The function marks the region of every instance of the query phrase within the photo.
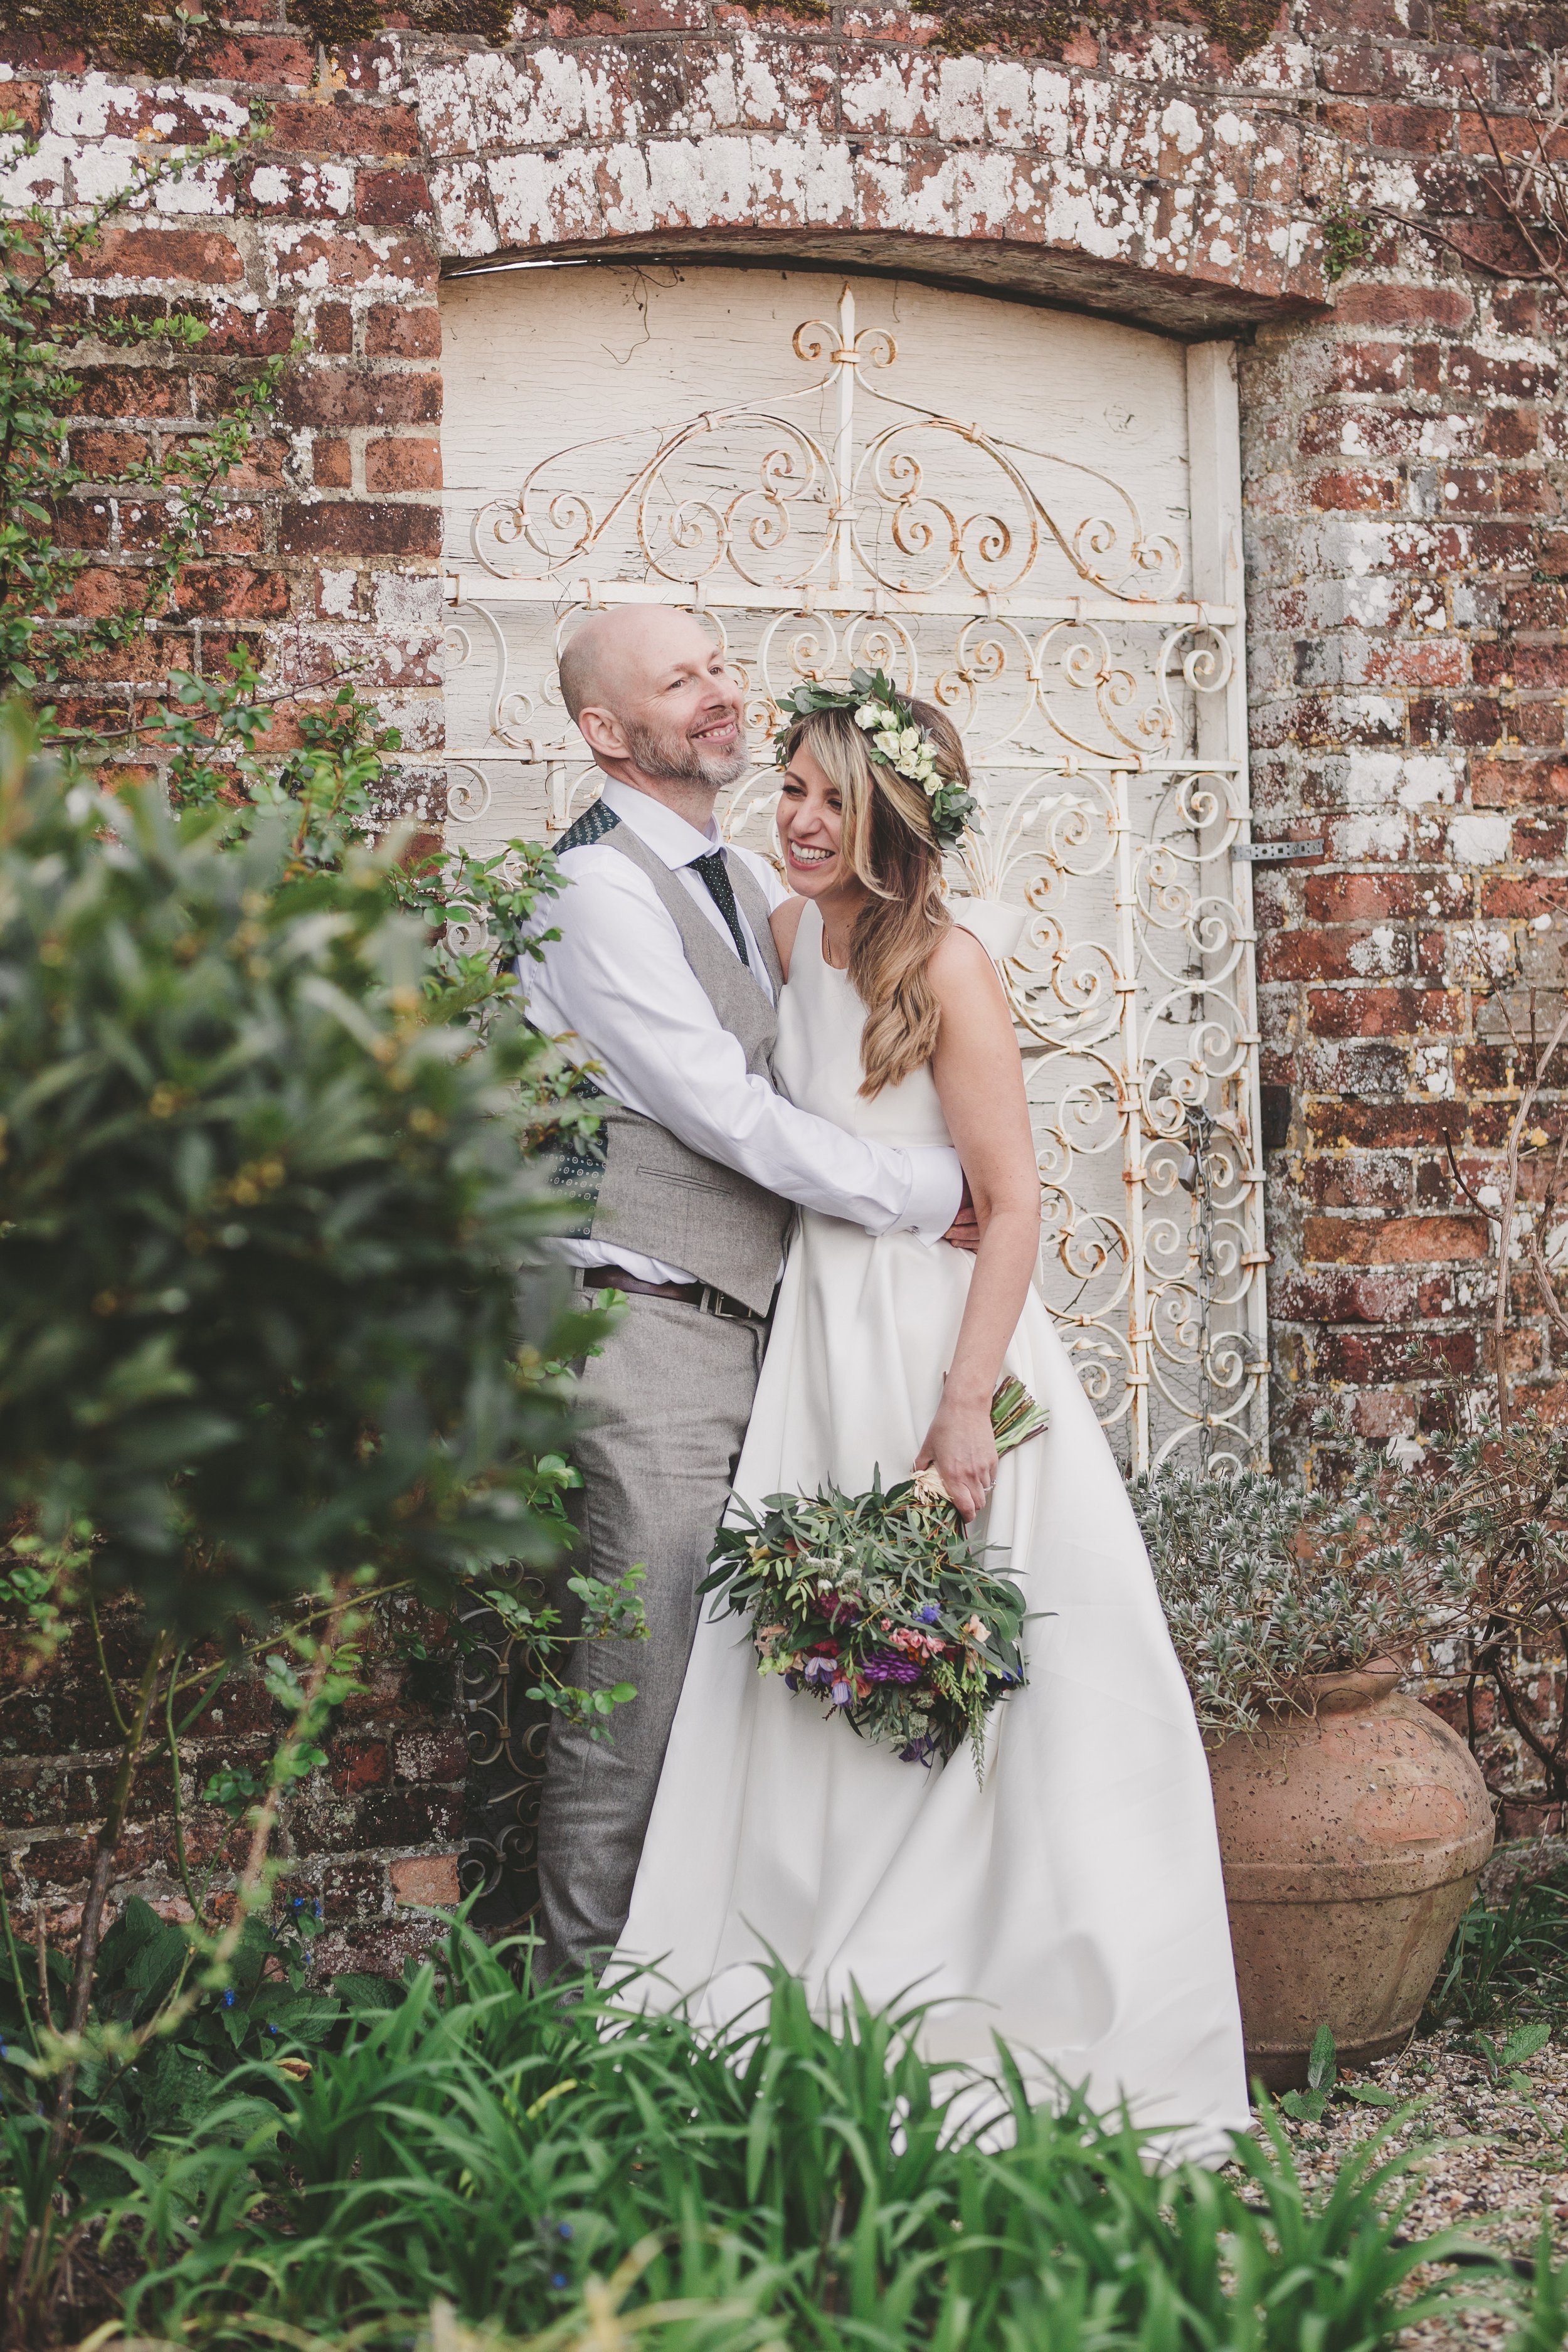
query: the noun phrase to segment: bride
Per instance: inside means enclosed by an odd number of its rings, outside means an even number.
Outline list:
[[[778,831],[791,896],[772,917],[784,972],[774,1075],[795,1103],[879,1142],[957,1147],[983,1230],[977,1255],[805,1212],[791,1246],[735,1488],[747,1504],[832,1483],[852,1493],[934,1465],[977,1540],[1027,1594],[1027,1685],[991,1712],[981,1780],[966,1750],[927,1769],[858,1736],[774,1675],[763,1677],[741,1621],[710,1610],[696,1636],[613,1977],[647,1969],[621,1995],[648,2007],[687,2002],[699,2024],[726,2024],[757,2001],[768,1956],[783,1959],[826,2013],[855,1987],[879,2006],[910,1994],[928,2004],[920,2041],[930,2059],[991,2065],[1001,2036],[1042,2098],[1063,2080],[1204,2156],[1248,2119],[1240,2030],[1207,1769],[1189,1697],[1167,1637],[1144,1550],[1110,1451],[1032,1283],[1038,1237],[1038,1185],[1020,1057],[1004,991],[979,940],[951,919],[941,894],[942,855],[973,809],[959,739],[935,709],[812,688],[782,737]],[[1049,1410],[1049,1432],[998,1461],[988,1408],[1004,1370]]]

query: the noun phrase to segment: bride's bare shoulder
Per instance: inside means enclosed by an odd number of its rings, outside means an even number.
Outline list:
[[[944,1012],[951,1013],[963,1006],[991,1007],[1006,1003],[998,973],[990,955],[975,934],[955,920],[946,929],[931,954],[927,968],[931,983]]]
[[[785,979],[789,976],[791,956],[802,917],[808,902],[804,897],[791,895],[771,912],[770,925]]]

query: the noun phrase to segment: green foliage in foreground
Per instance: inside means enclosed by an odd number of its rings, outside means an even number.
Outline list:
[[[576,1344],[539,1315],[518,1320],[518,1282],[557,1216],[523,1156],[527,1116],[519,1087],[544,1050],[514,1013],[495,1013],[482,1036],[427,997],[426,929],[393,903],[387,858],[361,848],[321,868],[297,855],[298,813],[287,803],[248,812],[241,838],[216,810],[172,817],[152,786],[112,796],[32,758],[25,722],[13,710],[0,756],[0,1410],[7,1435],[0,1501],[39,1511],[46,1534],[85,1521],[100,1532],[94,1577],[135,1587],[153,1622],[191,1633],[316,1592],[365,1561],[442,1591],[457,1576],[551,1548],[532,1512],[531,1453],[560,1435],[561,1419],[521,1374],[522,1330]]]
[[[986,2103],[1015,2137],[1004,2149],[981,2147],[973,2081],[942,2080],[907,2045],[917,2011],[877,2014],[854,2002],[832,2031],[810,2019],[798,1983],[779,1971],[753,2023],[706,2044],[682,2021],[616,2013],[590,1989],[575,2002],[515,1981],[506,1958],[457,1927],[440,1962],[415,1971],[399,2007],[350,2018],[340,2044],[239,2063],[197,2127],[118,2158],[124,2183],[101,2253],[142,2273],[125,2310],[128,2331],[214,2352],[245,2352],[277,2341],[405,2345],[438,2301],[451,2306],[447,2326],[545,2335],[550,2343],[644,2341],[732,2352],[764,2345],[952,2352],[1370,2352],[1458,2292],[1447,2281],[1415,2291],[1413,2274],[1461,2244],[1457,2235],[1399,2242],[1403,2161],[1378,2142],[1351,2159],[1322,2198],[1306,2194],[1280,2133],[1238,2141],[1234,2171],[1152,2170],[1138,2135],[1068,2100],[1058,2115],[1032,2108],[1005,2058]],[[656,2320],[673,2301],[699,2308]]]

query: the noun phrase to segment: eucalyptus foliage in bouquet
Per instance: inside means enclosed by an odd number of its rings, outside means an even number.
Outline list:
[[[761,1517],[737,1501],[737,1522],[721,1528],[702,1591],[714,1591],[731,1612],[749,1618],[761,1673],[782,1675],[790,1691],[816,1698],[863,1737],[893,1745],[901,1760],[925,1764],[950,1758],[967,1738],[980,1769],[986,1717],[1000,1699],[1026,1681],[1021,1643],[1026,1601],[1019,1585],[984,1566],[986,1547],[973,1546],[937,1473],[929,1470],[884,1490],[879,1472],[869,1491],[853,1496],[830,1485],[813,1496],[768,1496]],[[999,1454],[1044,1431],[1048,1418],[1016,1380],[1008,1379],[993,1398],[992,1420]]]

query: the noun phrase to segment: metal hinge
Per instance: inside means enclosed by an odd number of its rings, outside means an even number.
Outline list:
[[[1237,860],[1251,864],[1268,864],[1302,861],[1325,855],[1325,842],[1321,837],[1302,841],[1267,843],[1235,844],[1232,854]]]

